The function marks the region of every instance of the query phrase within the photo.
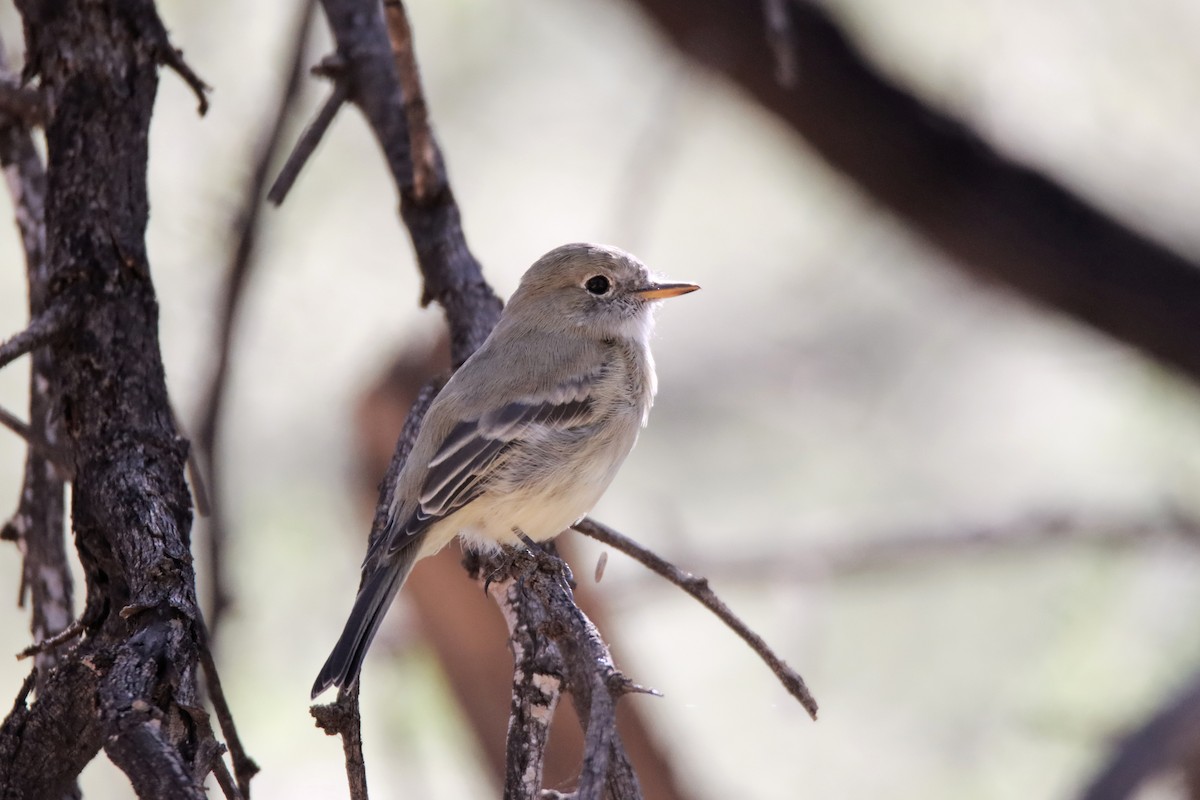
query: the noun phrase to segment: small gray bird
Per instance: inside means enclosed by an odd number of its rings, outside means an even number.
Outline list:
[[[365,654],[394,596],[418,560],[437,552],[459,534],[468,546],[486,549],[521,543],[521,534],[536,542],[556,536],[589,512],[609,485],[646,422],[657,386],[649,345],[655,301],[696,291],[696,284],[656,282],[643,264],[623,250],[591,244],[568,244],[546,254],[527,271],[490,337],[454,374],[433,402],[397,481],[385,529],[371,546],[363,565],[364,580],[342,634],[312,687],[313,698],[331,686],[349,686],[357,679]]]

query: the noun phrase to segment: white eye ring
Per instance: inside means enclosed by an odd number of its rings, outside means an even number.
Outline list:
[[[587,279],[583,285],[588,292],[596,296],[602,296],[608,294],[612,287],[610,279],[606,275],[598,274]]]

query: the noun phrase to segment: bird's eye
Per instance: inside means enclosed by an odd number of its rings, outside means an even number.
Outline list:
[[[609,279],[603,275],[597,275],[590,278],[585,282],[584,286],[586,290],[594,295],[601,296],[608,293],[611,287]]]

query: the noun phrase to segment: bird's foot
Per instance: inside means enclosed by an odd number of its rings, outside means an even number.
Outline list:
[[[577,585],[569,564],[558,553],[553,540],[549,540],[543,543],[536,542],[519,530],[514,532],[525,546],[530,554],[534,556],[535,562],[540,569],[553,573],[557,572],[573,591]]]

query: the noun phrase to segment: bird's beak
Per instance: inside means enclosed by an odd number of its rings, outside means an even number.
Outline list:
[[[698,285],[687,283],[656,283],[633,291],[633,293],[646,300],[659,300],[683,295],[701,289]]]

